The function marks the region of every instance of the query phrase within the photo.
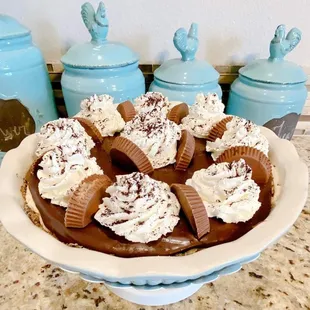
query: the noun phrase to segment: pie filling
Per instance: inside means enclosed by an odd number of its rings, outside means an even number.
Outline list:
[[[80,245],[86,248],[121,257],[160,256],[171,255],[184,252],[190,249],[197,248],[205,248],[232,241],[238,239],[267,218],[271,209],[272,187],[272,178],[264,185],[260,185],[261,190],[259,200],[261,203],[261,207],[249,221],[243,223],[233,224],[225,223],[221,220],[216,218],[210,218],[210,232],[199,240],[196,237],[185,216],[181,210],[180,215],[180,220],[172,232],[155,241],[147,243],[135,243],[127,240],[123,237],[116,235],[113,231],[106,227],[100,225],[97,221],[93,220],[89,225],[84,228],[67,228],[64,223],[65,209],[53,204],[48,200],[41,197],[38,188],[39,181],[35,173],[28,178],[28,185],[34,201],[39,211],[45,226],[61,241],[65,243],[71,243]],[[209,167],[214,162],[210,154],[205,151],[206,140],[195,138],[195,153],[192,162],[186,171],[176,171],[174,165],[169,165],[155,170],[149,176],[155,180],[162,181],[170,185],[174,183],[185,184],[186,180],[190,179],[195,171]],[[105,137],[102,144],[97,144],[91,151],[91,155],[96,157],[98,164],[109,178],[114,182],[116,175],[126,174],[135,171],[129,167],[123,167],[113,164],[109,154],[112,143],[115,137]]]

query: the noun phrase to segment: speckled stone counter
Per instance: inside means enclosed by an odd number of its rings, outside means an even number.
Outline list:
[[[310,309],[310,202],[309,197],[305,208],[297,221],[287,234],[281,238],[279,242],[264,252],[258,260],[244,266],[238,273],[223,277],[213,283],[204,285],[196,294],[181,302],[166,307],[146,307],[134,305],[119,298],[107,290],[104,285],[87,283],[75,275],[67,273],[52,265],[48,264],[42,259],[25,248],[8,234],[2,226],[0,226],[0,310],[11,309],[41,309],[45,310],[56,309],[146,309],[228,309]],[[300,155],[310,168],[310,137],[296,137],[292,140]]]

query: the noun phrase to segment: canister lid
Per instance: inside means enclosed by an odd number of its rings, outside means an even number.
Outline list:
[[[212,66],[205,61],[197,60],[196,59],[192,60],[184,61],[181,59],[172,59],[163,63],[159,68],[155,70],[154,74],[156,78],[166,82],[177,84],[204,84],[209,82],[218,80],[219,74]]]
[[[83,68],[108,68],[125,66],[137,62],[139,59],[137,54],[128,47],[121,43],[117,42],[111,42],[106,39],[109,25],[104,4],[101,1],[96,12],[90,3],[82,4],[81,13],[84,23],[92,37],[91,42],[76,45],[70,48],[66,54],[60,59],[64,64],[69,66]]]
[[[301,31],[296,28],[291,29],[285,38],[285,25],[279,25],[276,30],[274,37],[270,44],[270,55],[269,59],[263,59],[257,60],[244,67],[239,70],[240,75],[244,76],[253,80],[267,83],[282,84],[290,84],[303,83],[307,80],[307,76],[301,67],[292,62],[284,60],[285,55],[294,49],[301,40]]]
[[[76,45],[70,48],[68,52],[60,60],[66,65],[83,68],[99,68],[110,67],[108,68],[116,67],[125,66],[138,61],[138,55],[130,49],[121,43],[108,41],[102,42],[95,42],[91,41],[91,42]]]
[[[8,39],[12,38],[26,35],[30,33],[30,30],[25,27],[22,25],[12,17],[6,15],[0,14],[0,39]]]
[[[182,55],[182,59],[172,59],[165,62],[157,69],[155,70],[154,74],[155,78],[159,79],[168,83],[188,85],[199,84],[204,84],[218,80],[219,74],[207,61],[194,59],[198,48],[198,41],[197,32],[198,28],[197,24],[193,23],[192,24],[188,32],[182,27],[175,32],[173,41],[176,48]]]

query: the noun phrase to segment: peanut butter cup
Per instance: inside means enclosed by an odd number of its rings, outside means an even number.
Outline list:
[[[91,175],[82,181],[82,182],[74,192],[71,197],[69,201],[68,206],[66,210],[64,222],[66,227],[71,228],[84,228],[92,221],[92,217],[98,209],[103,197],[107,195],[105,191],[113,182],[105,175]]]
[[[124,167],[129,166],[134,166],[141,172],[147,174],[151,173],[154,170],[151,163],[145,153],[135,144],[128,139],[119,136],[114,139],[110,152],[110,154],[112,161]]]
[[[191,186],[182,184],[171,184],[171,190],[177,197],[181,205],[181,207],[192,228],[198,239],[200,239],[210,231],[210,225],[209,220],[206,209],[199,195],[195,189]]]
[[[223,135],[226,130],[227,130],[226,125],[229,122],[233,119],[233,116],[229,116],[225,118],[213,125],[206,139],[209,141],[213,142],[218,138],[222,138]]]
[[[176,124],[180,124],[182,119],[188,115],[189,113],[189,109],[187,104],[186,103],[182,103],[173,107],[168,113],[167,118],[172,121],[176,123]]]
[[[119,104],[117,108],[117,110],[121,115],[125,122],[127,122],[133,119],[136,114],[136,112],[133,104],[129,101],[125,101],[125,102]]]
[[[186,170],[190,163],[193,157],[195,150],[195,140],[193,136],[186,130],[182,130],[181,140],[180,138],[176,159],[175,170]]]
[[[271,163],[267,156],[262,152],[254,148],[246,146],[237,146],[226,150],[220,155],[216,161],[217,163],[224,162],[229,162],[237,161],[241,158],[243,158],[247,164],[251,167],[252,171],[252,179],[258,184],[266,184],[271,176],[271,169],[272,171]]]
[[[92,138],[95,143],[102,143],[103,139],[103,138],[101,134],[95,125],[88,119],[80,117],[74,117],[81,125],[85,130],[88,135]]]

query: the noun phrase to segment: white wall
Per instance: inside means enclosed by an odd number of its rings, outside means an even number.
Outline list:
[[[199,25],[200,46],[198,56],[206,59],[214,65],[237,64],[242,64],[256,57],[268,57],[269,43],[278,24],[285,23],[288,29],[295,26],[303,30],[303,37],[301,43],[287,58],[298,63],[303,66],[310,67],[310,0],[152,0],[105,0],[110,26],[109,39],[123,42],[141,54],[141,63],[159,63],[169,58],[179,56],[172,43],[173,32],[180,27],[189,27],[191,22],[195,20]],[[80,17],[80,5],[85,1],[81,0],[0,0],[0,12],[14,17],[31,29],[36,43],[43,51],[46,61],[51,62],[57,62],[70,46],[78,42],[89,40],[89,35]],[[98,0],[89,1],[97,6]]]

